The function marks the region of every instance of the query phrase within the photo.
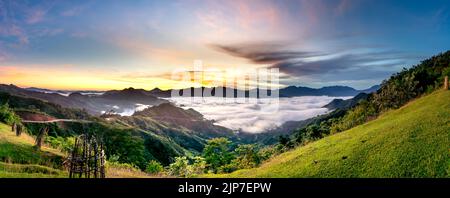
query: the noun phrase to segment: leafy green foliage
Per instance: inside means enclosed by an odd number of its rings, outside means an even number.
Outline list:
[[[150,136],[146,136],[146,138],[144,141],[144,145],[148,153],[151,154],[152,158],[156,159],[164,165],[168,165],[174,157],[180,156],[182,153],[171,145],[171,143],[163,140],[154,136],[148,135]]]
[[[14,123],[18,124],[19,122],[20,124],[20,117],[16,115],[12,109],[10,109],[8,103],[6,103],[0,105],[0,122],[3,122],[9,125],[11,125]]]
[[[191,166],[192,173],[196,175],[205,173],[207,165],[205,158],[199,156],[195,156],[193,159],[193,164]]]
[[[162,164],[154,160],[151,160],[151,162],[150,160],[148,164],[147,162],[146,171],[146,172],[152,174],[156,174],[161,173],[164,169],[165,168],[161,165]]]
[[[206,166],[207,166],[205,159],[199,156],[196,156],[191,159],[189,159],[185,156],[181,157],[177,157],[175,158],[175,162],[169,165],[168,170],[168,174],[173,176],[184,177],[192,177],[200,174],[204,174],[206,170]]]
[[[245,145],[239,145],[235,150],[236,158],[231,162],[236,165],[234,166],[238,169],[242,169],[253,168],[257,166],[262,162],[263,158],[260,154],[259,152],[259,148],[254,144],[247,144]]]
[[[278,139],[279,144],[278,149],[279,150],[281,151],[288,150],[294,147],[294,145],[292,141],[290,140],[289,136],[279,136]]]
[[[330,129],[331,133],[335,133],[339,132],[344,131],[353,127],[364,123],[376,117],[377,113],[373,104],[365,100],[363,100],[357,106],[352,109],[348,111],[346,115],[340,119],[335,121],[332,125]]]
[[[176,157],[175,162],[169,165],[168,172],[172,175],[182,177],[190,177],[208,172],[219,173],[228,173],[240,169],[244,169],[257,167],[263,161],[268,159],[273,155],[275,150],[271,148],[260,150],[259,146],[254,144],[238,145],[233,151],[231,143],[227,138],[213,138],[208,141],[203,153],[204,158],[199,156],[196,156],[190,159],[186,157]]]
[[[181,177],[187,177],[191,176],[192,172],[192,171],[189,165],[189,161],[188,161],[187,157],[183,156],[184,157],[177,157],[175,158],[175,162],[169,165],[169,167],[168,171],[170,175],[173,175]]]
[[[211,169],[214,173],[218,172],[220,167],[228,164],[232,161],[234,157],[231,152],[231,141],[225,138],[215,138],[208,140],[203,152],[203,157],[204,157],[209,169]]]
[[[45,140],[45,142],[51,146],[51,147],[59,149],[62,151],[66,152],[70,152],[73,147],[75,143],[75,139],[74,137],[70,137],[66,138],[59,136],[58,137],[48,136]]]

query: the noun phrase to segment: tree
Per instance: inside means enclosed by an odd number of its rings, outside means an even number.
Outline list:
[[[288,149],[290,149],[294,147],[294,143],[290,140],[289,136],[284,136],[280,135],[278,139],[279,145],[281,145],[281,146],[283,150]]]
[[[262,158],[259,154],[259,150],[257,146],[253,144],[246,144],[244,145],[239,145],[235,150],[235,152],[237,156],[233,161],[233,162],[239,170],[240,169],[252,168],[258,166],[261,162],[261,158]]]
[[[217,173],[220,167],[230,163],[232,161],[233,157],[232,153],[230,152],[231,142],[226,138],[214,138],[209,140],[208,140],[207,144],[204,149],[203,152],[203,156],[205,159],[208,168],[212,170],[215,173]]]
[[[193,174],[201,174],[205,173],[206,168],[207,164],[206,163],[205,158],[199,156],[195,156],[193,159],[193,164],[191,165],[191,169]]]
[[[3,122],[9,125],[13,125],[15,123],[20,123],[21,120],[20,117],[15,114],[13,110],[9,107],[8,103],[7,103],[0,105],[0,122]]]

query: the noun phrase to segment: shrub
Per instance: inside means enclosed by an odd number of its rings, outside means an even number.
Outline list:
[[[48,144],[52,147],[55,148],[59,149],[64,152],[70,152],[71,150],[74,146],[75,142],[75,138],[73,137],[64,138],[60,136],[56,137],[50,136],[48,136],[45,141]]]
[[[239,169],[238,166],[238,164],[234,163],[229,163],[231,164],[226,164],[218,168],[218,173],[230,173]]]
[[[152,174],[157,174],[162,172],[164,168],[163,167],[160,163],[154,160],[153,160],[149,161],[149,162],[146,167],[146,172]]]
[[[126,170],[138,172],[140,171],[139,167],[135,166],[137,165],[126,163],[122,163],[115,161],[107,161],[106,166],[106,168],[110,168]]]
[[[279,153],[276,148],[275,146],[267,146],[259,150],[259,155],[261,159],[261,162],[265,161],[269,159],[273,156]]]
[[[205,173],[207,164],[206,163],[205,158],[199,156],[195,156],[193,160],[193,164],[191,165],[191,169],[193,174],[201,174]]]
[[[243,169],[252,168],[258,166],[261,162],[261,157],[259,154],[259,149],[256,145],[252,144],[248,144],[244,145],[239,145],[235,150],[235,154],[237,155],[236,159],[233,160],[233,163],[237,166],[235,167],[239,169]]]
[[[364,123],[377,115],[376,109],[375,108],[372,104],[365,100],[363,100],[357,106],[352,109],[348,111],[346,115],[338,121],[334,122],[331,127],[331,133],[335,133],[347,130],[356,126]]]
[[[11,125],[14,123],[20,123],[20,117],[16,115],[12,109],[10,108],[9,107],[8,103],[7,103],[0,105],[0,122],[3,122],[9,125]]]
[[[192,175],[192,171],[190,165],[189,167],[189,162],[187,158],[188,157],[176,157],[175,160],[175,162],[169,165],[169,170],[168,170],[170,175],[182,177],[189,177]]]

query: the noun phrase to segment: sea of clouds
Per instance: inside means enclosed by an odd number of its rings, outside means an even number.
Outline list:
[[[166,98],[178,106],[186,109],[191,108],[203,114],[207,120],[214,120],[215,124],[235,130],[240,130],[251,133],[260,133],[279,126],[288,121],[297,121],[304,120],[322,114],[326,113],[330,110],[322,107],[337,98],[347,99],[352,97],[339,97],[317,96],[303,96],[301,97],[269,99],[262,99],[250,101],[227,99],[211,97],[209,98],[196,98],[194,99],[185,97],[171,98]]]

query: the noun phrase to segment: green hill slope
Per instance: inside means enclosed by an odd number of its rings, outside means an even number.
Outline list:
[[[11,131],[11,127],[0,122],[0,178],[63,178],[68,178],[68,171],[64,170],[63,165],[63,160],[67,155],[58,150],[44,145],[39,152],[33,148],[35,142],[34,138],[25,133],[18,137]],[[123,164],[107,162],[106,175],[109,178],[136,178],[155,177],[142,172],[135,168],[129,167]]]
[[[11,127],[4,124],[0,123],[0,178],[7,177],[24,177],[28,178],[41,177],[67,177],[67,172],[62,170],[62,162],[64,159],[64,154],[57,150],[44,146],[41,151],[35,151],[33,147],[35,139],[23,133],[20,137],[16,136],[14,132],[11,131]]]
[[[291,151],[282,154],[268,161],[258,168],[238,171],[227,175],[216,175],[212,177],[384,177],[449,177],[450,173],[450,91],[441,90],[413,101],[399,109],[387,112],[377,119],[349,130],[330,136]]]

